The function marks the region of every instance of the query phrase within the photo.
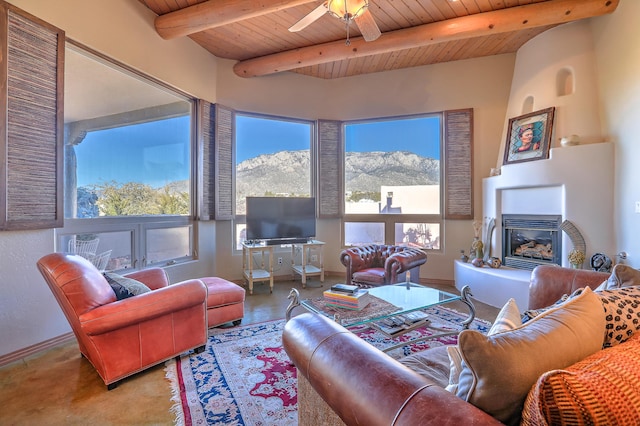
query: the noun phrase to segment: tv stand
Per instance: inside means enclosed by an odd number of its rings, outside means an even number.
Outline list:
[[[269,281],[270,289],[270,293],[273,293],[274,279],[273,271],[274,257],[274,248],[275,247],[258,243],[249,243],[245,242],[242,244],[243,252],[243,276],[248,281],[249,293],[251,296],[253,293],[253,283],[256,281]],[[255,269],[253,254],[257,252],[261,254],[261,261],[259,269]],[[268,257],[266,264],[265,260],[265,253]]]
[[[299,274],[301,276],[302,286],[305,289],[307,277],[319,275],[321,284],[324,282],[323,248],[325,243],[321,241],[304,239],[304,241],[300,243],[292,243],[292,250],[291,258],[292,266],[292,279],[295,279],[295,274]],[[301,250],[301,263],[297,265],[297,250]],[[311,253],[315,253],[315,256]]]

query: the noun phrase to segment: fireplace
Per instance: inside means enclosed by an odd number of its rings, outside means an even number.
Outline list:
[[[561,227],[562,219],[560,215],[535,215],[503,214],[502,221],[503,238],[502,243],[502,261],[505,266],[521,269],[533,270],[537,265],[550,264],[561,265],[562,253],[562,231]]]

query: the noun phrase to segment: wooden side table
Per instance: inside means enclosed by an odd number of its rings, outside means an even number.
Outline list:
[[[249,295],[253,294],[253,283],[256,281],[269,281],[270,289],[270,293],[272,293],[274,284],[273,273],[274,250],[274,246],[267,245],[242,243],[243,253],[243,277],[247,280],[249,289]],[[256,270],[254,256],[255,253],[259,253],[261,257],[260,267]]]
[[[324,282],[323,250],[325,243],[321,241],[313,240],[305,243],[296,243],[292,244],[292,253],[291,258],[292,266],[292,278],[295,279],[295,275],[297,274],[301,276],[302,286],[305,288],[307,277],[312,276],[320,276],[321,283]],[[301,250],[300,263],[297,263],[298,257],[296,251]],[[312,260],[314,254],[318,255],[317,260]]]

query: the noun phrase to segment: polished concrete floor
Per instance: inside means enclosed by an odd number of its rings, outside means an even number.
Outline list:
[[[169,383],[165,378],[164,363],[124,380],[113,391],[107,391],[104,384],[88,361],[81,357],[76,342],[70,342],[31,356],[0,368],[0,425],[173,425],[174,418],[170,411],[172,404]],[[246,297],[244,324],[248,324],[283,318],[288,303],[287,296],[292,287],[297,288],[303,298],[320,296],[331,284],[341,280],[337,277],[328,277],[322,287],[318,280],[309,280],[305,290],[299,281],[276,281],[272,295],[266,283],[255,283],[254,294]],[[477,317],[491,321],[495,318],[498,309],[476,302]],[[466,312],[464,305],[451,304],[452,308]],[[293,315],[302,312],[303,308],[296,308]],[[455,292],[451,286],[442,288]]]

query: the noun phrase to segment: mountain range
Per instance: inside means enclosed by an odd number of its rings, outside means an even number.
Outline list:
[[[347,189],[365,192],[379,192],[382,185],[421,185],[440,184],[440,160],[423,157],[411,152],[394,151],[395,152],[357,152],[345,153],[345,185]],[[247,194],[276,195],[280,193],[292,196],[309,196],[309,185],[310,159],[308,149],[299,151],[282,151],[272,154],[261,155],[244,161],[237,165],[236,179],[237,193],[241,195]],[[244,206],[238,206],[238,212],[244,211]]]

